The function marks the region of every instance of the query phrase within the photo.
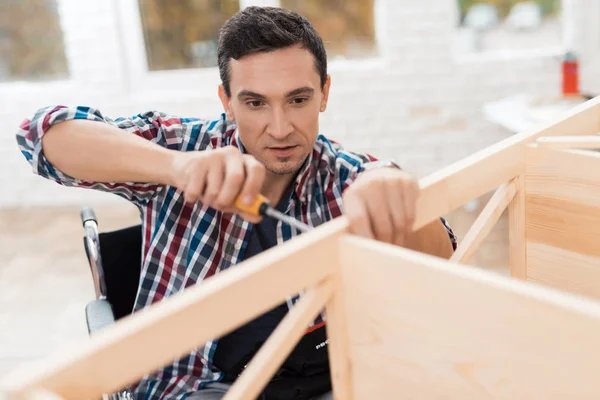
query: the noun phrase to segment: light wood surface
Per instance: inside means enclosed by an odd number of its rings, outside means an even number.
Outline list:
[[[529,274],[528,280],[547,286],[596,298],[600,298],[600,258],[574,252],[550,245],[533,242],[528,243],[528,257],[530,261]]]
[[[509,246],[508,250],[509,256],[509,265],[510,275],[515,278],[525,280],[527,277],[527,260],[525,215],[526,211],[525,206],[525,177],[523,173],[516,177],[515,183],[517,187],[517,191],[508,208],[509,228]]]
[[[600,303],[519,280],[488,273],[466,265],[448,263],[436,258],[381,243],[349,238],[342,239],[342,260],[349,320],[348,329],[353,362],[352,374],[355,397],[359,399],[393,399],[408,398],[431,399],[595,399],[600,397],[598,381],[600,342]]]
[[[151,306],[101,331],[86,343],[67,352],[48,359],[36,366],[28,366],[9,375],[2,381],[2,388],[12,394],[19,396],[32,388],[44,388],[69,399],[82,399],[113,392],[140,379],[144,374],[152,372],[210,339],[218,337],[265,312],[296,293],[329,277],[335,261],[329,263],[329,258],[340,235],[347,230],[347,219],[339,218],[291,241],[263,253],[215,276],[198,285]],[[119,368],[106,367],[114,365],[117,359]],[[169,341],[164,340],[165,335],[169,337]]]
[[[600,137],[596,136],[591,136],[568,136],[546,137],[541,137],[536,140],[536,144],[541,147],[547,149],[569,149],[573,148],[584,149],[600,149]]]
[[[533,145],[527,149],[526,202],[527,257],[528,279],[554,287],[600,298],[600,181],[600,153],[568,150],[556,150]]]
[[[485,239],[517,192],[518,178],[516,178],[511,181],[500,186],[489,201],[451,257],[450,260],[468,264]]]
[[[439,216],[447,214],[469,201],[482,195],[494,189],[524,172],[525,164],[525,151],[526,145],[543,136],[592,135],[600,131],[600,96],[573,108],[558,119],[547,124],[533,131],[520,133],[503,140],[424,178],[419,182],[423,192],[420,197],[415,224],[415,229],[419,229]]]
[[[345,299],[346,292],[344,283],[342,279],[340,258],[340,252],[336,251],[337,258],[333,275],[330,279],[332,286],[333,294],[326,306],[327,326],[326,326],[328,338],[334,338],[334,340],[329,340],[328,346],[330,365],[330,370],[333,392],[335,400],[352,400],[355,398],[352,390],[351,374],[352,364],[351,354],[348,341],[348,332],[347,328],[348,320],[351,316],[347,314]]]

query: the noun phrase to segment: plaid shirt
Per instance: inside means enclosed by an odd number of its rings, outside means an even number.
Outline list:
[[[38,110],[32,118],[24,120],[17,134],[18,145],[35,173],[63,185],[108,191],[124,197],[139,207],[143,229],[143,252],[140,285],[134,309],[138,310],[182,290],[238,263],[247,245],[252,225],[237,215],[225,214],[198,203],[192,204],[185,203],[182,193],[173,187],[138,182],[124,183],[90,182],[73,178],[53,167],[43,156],[41,138],[53,124],[72,119],[85,119],[111,124],[130,134],[137,135],[166,148],[181,151],[200,151],[232,145],[245,152],[234,124],[223,116],[215,120],[176,117],[153,111],[127,118],[110,119],[97,110],[87,107],[74,107],[56,106]],[[319,134],[312,152],[295,179],[292,195],[287,214],[311,226],[317,226],[342,214],[342,193],[362,172],[364,164],[376,160],[372,156],[343,150],[340,145]],[[135,398],[175,398],[180,399],[210,383],[219,381],[222,375],[211,363],[218,342],[214,339],[165,368],[148,375],[135,387]],[[289,240],[300,233],[280,221],[277,226],[277,243]],[[456,239],[450,228],[442,218],[455,248]],[[291,307],[299,297],[287,299]],[[322,314],[314,323],[320,322],[325,318]]]

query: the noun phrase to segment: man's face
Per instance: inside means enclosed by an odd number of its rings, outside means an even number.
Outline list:
[[[320,78],[316,70],[314,57],[309,51],[297,46],[269,52],[263,52],[250,55],[238,60],[230,60],[230,79],[231,99],[226,96],[222,87],[218,91],[229,118],[235,120],[238,127],[241,140],[246,150],[265,166],[269,172],[279,175],[287,175],[297,172],[312,149],[319,131],[318,122],[319,113],[325,110],[330,82],[329,78],[321,91]]]

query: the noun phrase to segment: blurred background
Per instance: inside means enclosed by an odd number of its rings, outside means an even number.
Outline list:
[[[326,41],[333,87],[328,109],[321,117],[321,132],[351,149],[370,152],[377,157],[392,157],[406,169],[422,177],[516,133],[533,129],[600,91],[600,0],[256,0],[0,0],[0,377],[18,365],[87,337],[83,307],[95,296],[81,238],[83,232],[78,214],[84,204],[95,207],[102,232],[138,223],[137,209],[116,196],[79,189],[68,189],[34,176],[27,162],[19,152],[14,137],[20,122],[39,108],[53,104],[94,106],[110,117],[129,116],[151,109],[191,117],[216,117],[222,111],[217,96],[216,41],[219,27],[226,19],[247,5],[274,5],[298,11],[310,19]],[[501,273],[507,273],[507,220],[504,214],[473,260],[473,264]],[[446,216],[461,238],[484,205],[489,193]]]

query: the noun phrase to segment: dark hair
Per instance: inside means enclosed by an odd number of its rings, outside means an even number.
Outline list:
[[[251,6],[244,9],[233,16],[222,26],[219,36],[218,49],[218,65],[221,79],[227,96],[231,98],[229,60],[232,58],[237,60],[252,53],[261,52],[268,52],[298,44],[312,53],[315,58],[315,66],[321,81],[321,89],[324,85],[327,77],[327,60],[326,51],[322,39],[308,20],[299,14],[286,9],[275,7],[263,7]]]

